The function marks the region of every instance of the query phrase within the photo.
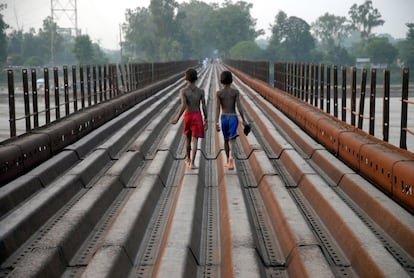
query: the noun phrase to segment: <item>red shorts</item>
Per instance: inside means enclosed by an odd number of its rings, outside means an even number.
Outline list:
[[[202,118],[201,113],[200,111],[196,111],[192,112],[185,112],[184,117],[184,134],[187,135],[191,132],[191,136],[194,137],[200,138],[204,138],[204,126]]]

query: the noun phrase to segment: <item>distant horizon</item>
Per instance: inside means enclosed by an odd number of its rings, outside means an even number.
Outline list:
[[[92,41],[97,43],[106,50],[119,50],[120,32],[120,24],[125,22],[124,14],[126,9],[134,10],[138,7],[149,7],[150,0],[120,0],[103,4],[98,0],[91,0],[85,1],[77,0],[78,27],[82,34],[88,34]],[[303,19],[310,25],[319,17],[328,12],[337,16],[344,16],[349,18],[348,11],[353,4],[361,5],[366,0],[344,0],[339,3],[331,0],[313,0],[311,9],[306,0],[273,1],[269,3],[262,1],[250,1],[245,2],[254,4],[250,14],[256,21],[256,29],[262,29],[267,33],[256,39],[265,39],[271,36],[270,27],[279,11],[283,11],[289,16],[295,16]],[[4,21],[15,30],[22,29],[26,32],[35,27],[36,33],[42,27],[43,21],[46,17],[51,15],[51,0],[38,0],[34,6],[31,0],[0,0],[0,3],[7,4],[8,8],[2,11]],[[373,33],[379,35],[387,34],[396,39],[404,39],[409,28],[404,25],[409,22],[414,23],[414,0],[372,0],[373,7],[378,9],[384,21],[384,25],[373,29]],[[67,14],[62,13],[55,22],[61,27],[68,27],[72,25],[71,20],[67,19]],[[223,0],[213,1],[201,1],[211,4],[212,3],[223,3]],[[62,6],[69,0],[59,0]],[[75,10],[71,6],[65,5],[66,9]],[[181,0],[177,3],[189,2]],[[7,33],[11,32],[10,28]]]

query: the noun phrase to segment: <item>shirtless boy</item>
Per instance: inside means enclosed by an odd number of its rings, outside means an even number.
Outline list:
[[[224,71],[221,73],[220,80],[224,87],[220,90],[216,92],[216,129],[219,133],[220,129],[219,118],[220,113],[220,109],[222,110],[221,117],[221,129],[223,134],[224,140],[224,147],[227,159],[227,167],[230,171],[234,169],[233,153],[235,140],[238,136],[238,117],[236,111],[236,107],[243,121],[242,125],[246,125],[246,123],[243,112],[240,102],[239,91],[231,87],[232,79],[232,73],[229,71]]]
[[[188,168],[195,169],[195,160],[197,148],[198,138],[204,138],[204,133],[207,128],[207,112],[204,94],[205,91],[195,86],[195,82],[197,79],[197,70],[190,68],[185,71],[185,79],[187,82],[187,86],[180,90],[181,107],[177,115],[171,122],[171,124],[176,124],[185,110],[184,119],[184,134],[186,137],[186,157],[185,162]],[[201,104],[204,116],[204,122],[203,120],[200,109]]]

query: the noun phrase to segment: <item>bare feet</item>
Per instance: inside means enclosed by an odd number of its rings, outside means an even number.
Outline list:
[[[230,157],[228,160],[227,167],[229,170],[233,170],[234,168],[234,163],[233,158]]]
[[[185,159],[185,164],[187,168],[192,169],[197,169],[197,167],[194,162],[193,162],[189,159]]]
[[[191,160],[187,158],[186,160],[185,158],[185,164],[189,169],[191,165]]]
[[[194,163],[190,163],[188,167],[190,169],[197,169],[197,167]]]

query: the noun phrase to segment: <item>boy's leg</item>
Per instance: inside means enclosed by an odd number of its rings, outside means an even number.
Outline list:
[[[198,138],[196,137],[192,137],[192,147],[191,162],[189,167],[192,169],[196,168],[195,163],[196,154],[197,150]]]
[[[229,140],[225,139],[224,142],[224,148],[226,156],[227,162],[228,164],[229,156],[229,151],[230,149],[229,144]]]
[[[191,161],[190,157],[191,159],[191,137],[192,139],[191,133],[190,133],[186,135],[186,153],[185,162],[188,167],[190,166]]]
[[[229,139],[229,149],[228,164],[228,168],[229,170],[233,170],[234,168],[234,161],[233,159],[235,139],[231,139],[230,141]]]

